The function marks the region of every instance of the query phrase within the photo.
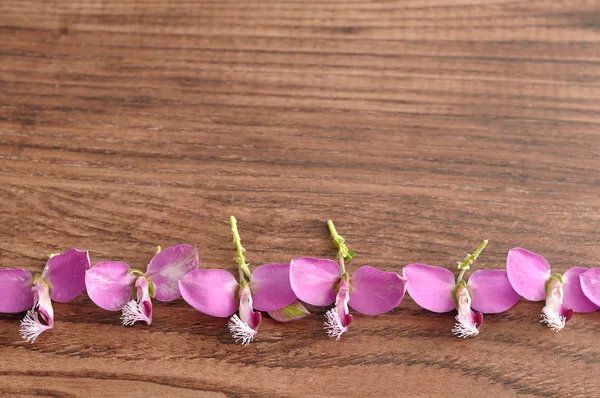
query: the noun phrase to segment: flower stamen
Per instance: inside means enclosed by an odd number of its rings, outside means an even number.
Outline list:
[[[465,338],[475,336],[479,334],[479,330],[477,328],[476,324],[471,321],[465,314],[460,314],[455,317],[456,321],[453,330],[452,328],[452,333],[458,337]]]
[[[560,331],[565,327],[566,321],[566,317],[560,316],[558,312],[554,310],[552,306],[547,305],[542,308],[541,318],[540,322],[546,325],[550,328],[556,332]]]
[[[135,300],[131,300],[122,308],[122,314],[120,318],[122,320],[122,324],[126,326],[131,326],[137,321],[142,321],[147,322],[148,317],[144,314],[143,309],[139,302]]]
[[[326,331],[328,336],[334,338],[339,341],[341,337],[344,333],[348,331],[348,327],[343,326],[340,319],[337,309],[335,307],[326,312],[325,316],[326,320],[324,328]]]
[[[236,313],[230,319],[228,325],[230,332],[236,343],[241,343],[241,345],[246,346],[253,341],[257,331],[251,328],[247,323],[242,321]]]
[[[53,327],[45,324],[40,321],[38,313],[34,307],[27,312],[25,316],[22,320],[20,324],[19,332],[21,337],[30,343],[34,343],[34,342],[39,335],[45,331]]]

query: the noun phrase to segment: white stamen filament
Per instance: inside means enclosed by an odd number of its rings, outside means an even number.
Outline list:
[[[564,316],[560,316],[558,312],[554,310],[552,306],[547,305],[542,308],[541,318],[540,322],[547,325],[550,328],[556,332],[560,331],[564,328],[566,323],[566,319]]]
[[[126,326],[131,326],[137,321],[146,321],[147,319],[139,302],[135,300],[131,300],[124,306],[122,310],[122,314],[120,318],[122,320],[122,324]]]
[[[326,331],[328,336],[333,338],[334,337],[339,341],[343,333],[347,332],[348,328],[343,326],[339,317],[338,314],[337,308],[334,307],[325,313],[326,320],[324,328]]]
[[[479,331],[476,326],[469,318],[469,317],[463,314],[460,314],[455,317],[456,322],[452,331],[453,334],[461,338],[465,338],[474,336],[478,335]]]
[[[230,332],[236,343],[241,343],[241,345],[246,346],[253,341],[257,331],[251,328],[247,323],[242,321],[236,313],[230,319],[228,325]]]
[[[20,324],[19,332],[21,337],[30,343],[34,343],[34,342],[39,335],[52,327],[41,323],[39,319],[37,311],[33,308],[28,311],[23,319]]]

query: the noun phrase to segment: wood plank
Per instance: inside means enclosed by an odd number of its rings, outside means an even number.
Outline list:
[[[335,257],[324,221],[332,218],[357,256],[349,265],[350,271],[365,263],[395,273],[414,262],[451,267],[484,238],[491,240],[476,267],[502,269],[509,249],[518,245],[545,255],[557,273],[576,265],[595,267],[600,257],[596,236],[600,228],[600,121],[600,7],[594,0],[421,0],[155,1],[0,0],[0,267],[41,271],[48,253],[75,247],[89,250],[93,263],[113,258],[141,268],[151,259],[155,245],[194,244],[199,248],[201,268],[236,269],[227,217],[236,215],[250,264],[287,261],[297,256]],[[480,335],[465,341],[452,336],[453,315],[423,311],[407,296],[397,309],[375,318],[357,314],[349,332],[338,343],[324,336],[322,308],[298,324],[279,324],[265,318],[256,341],[246,348],[233,343],[224,320],[201,315],[181,300],[155,304],[153,325],[120,326],[118,314],[100,310],[84,294],[68,304],[55,304],[56,326],[31,345],[18,338],[19,315],[0,314],[0,396],[439,396],[600,396],[597,313],[576,315],[561,333],[553,333],[538,323],[542,303],[521,302],[504,314],[486,316]]]

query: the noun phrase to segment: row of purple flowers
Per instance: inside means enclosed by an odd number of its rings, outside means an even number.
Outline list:
[[[407,291],[418,305],[433,312],[444,313],[457,309],[456,322],[452,332],[462,338],[478,335],[485,314],[501,313],[515,305],[521,297],[533,301],[545,300],[540,321],[556,331],[560,331],[575,312],[584,313],[600,309],[600,268],[571,267],[565,274],[552,273],[549,263],[540,255],[521,248],[509,250],[505,270],[477,270],[466,281],[463,277],[486,246],[487,240],[458,264],[457,278],[449,269],[421,264],[411,264],[404,267],[402,274],[381,271],[367,265],[357,268],[351,277],[344,264],[354,256],[329,220],[328,226],[337,250],[337,261],[307,257],[293,259],[288,263],[264,264],[251,271],[245,257],[235,218],[231,216],[231,225],[237,254],[238,278],[222,269],[199,269],[198,253],[195,247],[183,244],[157,251],[144,271],[132,268],[128,264],[117,261],[103,261],[91,266],[88,252],[74,249],[50,257],[42,273],[34,275],[24,269],[0,270],[0,313],[27,312],[20,325],[20,335],[32,343],[39,335],[54,326],[53,302],[68,302],[86,290],[89,297],[98,306],[109,311],[120,311],[123,325],[132,325],[136,322],[152,323],[152,299],[167,302],[183,296],[184,300],[200,312],[217,317],[231,317],[228,326],[234,339],[245,346],[256,337],[263,311],[279,322],[295,321],[310,315],[302,302],[317,306],[334,306],[326,312],[324,327],[329,336],[338,339],[347,331],[353,319],[349,307],[362,314],[377,315],[390,311],[399,305]]]

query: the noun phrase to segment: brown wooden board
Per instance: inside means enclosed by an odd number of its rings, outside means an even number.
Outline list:
[[[47,254],[73,247],[89,250],[93,262],[117,259],[143,269],[158,246],[190,243],[198,247],[201,268],[235,268],[228,216],[235,214],[250,263],[286,262],[297,256],[335,257],[325,223],[331,217],[357,257],[347,265],[350,271],[365,263],[396,273],[413,261],[452,268],[485,237],[491,241],[474,268],[504,268],[507,250],[518,245],[544,255],[559,273],[574,265],[599,267],[600,193],[600,4],[596,1],[555,0],[533,1],[463,0],[366,1],[360,0],[137,1],[1,0],[0,5],[0,267],[41,271]],[[370,396],[600,396],[600,314],[576,315],[559,334],[538,323],[542,303],[520,302],[506,314],[486,316],[479,337],[463,340],[452,336],[453,314],[434,314],[421,309],[407,296],[397,309],[375,318],[356,314],[350,330],[339,342],[325,337],[322,310],[295,324],[278,324],[265,317],[256,340],[246,348],[233,343],[224,320],[200,314],[181,300],[155,304],[153,325],[120,326],[119,314],[98,309],[84,294],[68,304],[55,304],[56,326],[31,345],[18,337],[20,314],[0,315],[0,394],[7,396]]]

